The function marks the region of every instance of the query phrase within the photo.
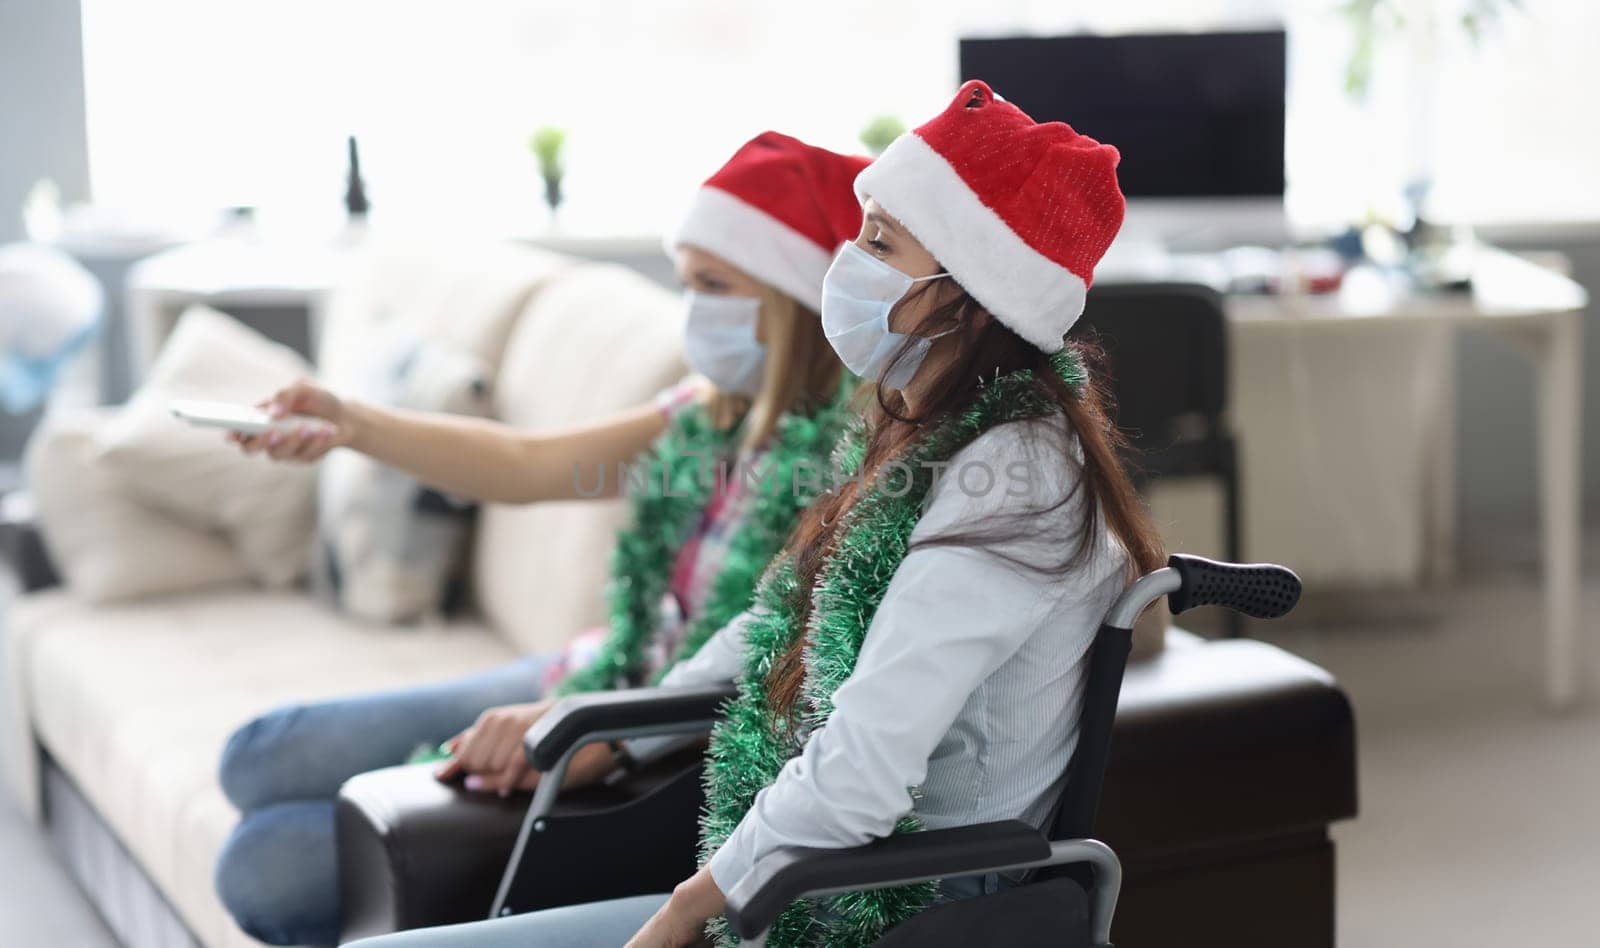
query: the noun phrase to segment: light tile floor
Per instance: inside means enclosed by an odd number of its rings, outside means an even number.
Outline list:
[[[83,898],[39,831],[19,814],[8,799],[0,803],[0,865],[4,865],[4,883],[0,890],[0,944],[10,948],[58,946],[74,948],[114,948],[116,942]]]
[[[1345,948],[1600,947],[1600,674],[1600,622],[1600,576],[1588,578],[1582,615],[1589,634],[1586,699],[1572,710],[1553,714],[1542,705],[1539,593],[1530,576],[1503,576],[1464,583],[1446,592],[1366,596],[1360,602],[1311,600],[1295,622],[1256,632],[1335,672],[1351,694],[1357,715],[1361,816],[1337,827],[1339,944]]]

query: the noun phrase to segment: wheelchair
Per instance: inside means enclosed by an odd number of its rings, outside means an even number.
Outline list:
[[[687,748],[597,787],[558,792],[574,753],[590,743],[659,736],[704,737],[733,693],[731,685],[700,688],[644,688],[567,697],[526,734],[525,747],[531,766],[545,773],[510,838],[504,833],[522,806],[518,800],[477,800],[483,820],[452,820],[453,849],[475,855],[458,865],[436,846],[422,856],[439,861],[436,870],[418,874],[398,835],[358,832],[356,827],[382,821],[389,779],[381,772],[354,780],[341,799],[340,850],[345,939],[401,928],[496,917],[567,904],[669,890],[696,870],[697,815],[703,803],[699,748]],[[932,906],[878,939],[877,948],[990,944],[1111,948],[1111,927],[1123,879],[1117,854],[1093,834],[1134,622],[1144,609],[1165,595],[1173,615],[1210,604],[1267,620],[1293,609],[1302,589],[1297,575],[1280,565],[1223,563],[1188,555],[1172,555],[1167,565],[1132,582],[1104,617],[1089,653],[1079,739],[1065,770],[1061,792],[1043,829],[1014,820],[894,836],[852,849],[788,849],[770,854],[728,893],[726,916],[744,945],[758,946],[783,908],[798,899],[1003,871],[1023,881],[996,893]],[[459,800],[450,788],[412,782],[407,792],[433,795],[459,815]],[[407,877],[376,885],[372,878],[386,873]],[[426,814],[429,800],[406,802]],[[482,867],[502,864],[495,880]]]

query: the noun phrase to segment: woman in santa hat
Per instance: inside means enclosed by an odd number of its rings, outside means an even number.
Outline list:
[[[720,627],[748,607],[760,572],[781,547],[806,499],[787,485],[766,490],[761,479],[824,466],[847,418],[843,372],[818,319],[823,282],[835,249],[858,231],[862,215],[850,184],[866,163],[769,131],[748,142],[701,188],[669,248],[687,292],[686,354],[701,377],[631,411],[556,433],[527,432],[477,420],[399,412],[342,399],[308,381],[293,385],[270,399],[275,413],[315,416],[326,423],[289,434],[236,439],[245,451],[283,460],[314,462],[336,446],[355,449],[455,496],[499,504],[614,495],[629,487],[633,520],[618,538],[608,624],[558,654],[530,656],[511,666],[441,685],[277,709],[244,726],[231,738],[221,761],[221,785],[243,816],[219,858],[215,874],[220,898],[246,932],[272,944],[333,944],[338,934],[334,804],[340,785],[359,772],[403,762],[420,745],[447,744],[441,779],[464,779],[469,788],[503,795],[535,784],[521,749],[522,736],[560,694],[646,684],[696,652]],[[616,764],[612,749],[598,744],[579,757],[567,779],[578,783],[602,777]],[[622,484],[621,464],[636,468],[643,453],[650,475]]]
[[[664,679],[671,686],[737,679],[741,693],[713,734],[702,842],[705,865],[669,895],[645,896],[359,942],[362,948],[433,946],[689,945],[708,933],[729,942],[721,917],[726,894],[761,860],[782,847],[853,847],[896,833],[1014,819],[1043,824],[1076,741],[1087,653],[1100,621],[1131,575],[1163,564],[1160,542],[1118,459],[1114,435],[1079,347],[1063,338],[1081,312],[1093,269],[1121,225],[1125,205],[1116,180],[1117,151],[1057,123],[1039,124],[974,80],[941,115],[896,142],[855,181],[866,217],[858,239],[842,248],[824,281],[823,329],[848,368],[879,385],[865,425],[850,432],[840,452],[858,476],[809,507],[780,559],[766,575],[752,608]],[[993,892],[1012,880],[992,876],[794,904],[768,935],[768,944],[865,944],[933,901]]]

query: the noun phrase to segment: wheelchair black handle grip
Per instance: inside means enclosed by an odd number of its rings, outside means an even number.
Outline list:
[[[1303,587],[1299,578],[1291,569],[1275,564],[1241,564],[1222,562],[1192,555],[1176,554],[1169,558],[1169,565],[1179,573],[1182,582],[1179,589],[1169,594],[1169,607],[1175,615],[1197,606],[1218,605],[1256,618],[1271,619],[1287,614],[1298,602]]]

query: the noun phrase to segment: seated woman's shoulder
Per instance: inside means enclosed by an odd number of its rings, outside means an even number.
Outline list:
[[[929,511],[935,521],[983,519],[1063,512],[1071,505],[1079,474],[1076,443],[1063,420],[1045,417],[997,425],[985,431],[954,454],[945,465],[936,470]]]
[[[980,434],[951,458],[950,472],[991,470],[1011,488],[1010,497],[1019,498],[1024,489],[1048,493],[1053,500],[1070,489],[1077,479],[1083,452],[1063,416],[1052,415],[997,425]],[[982,480],[978,473],[969,474],[969,480]],[[1026,479],[1026,484],[1014,483],[1020,479]]]

